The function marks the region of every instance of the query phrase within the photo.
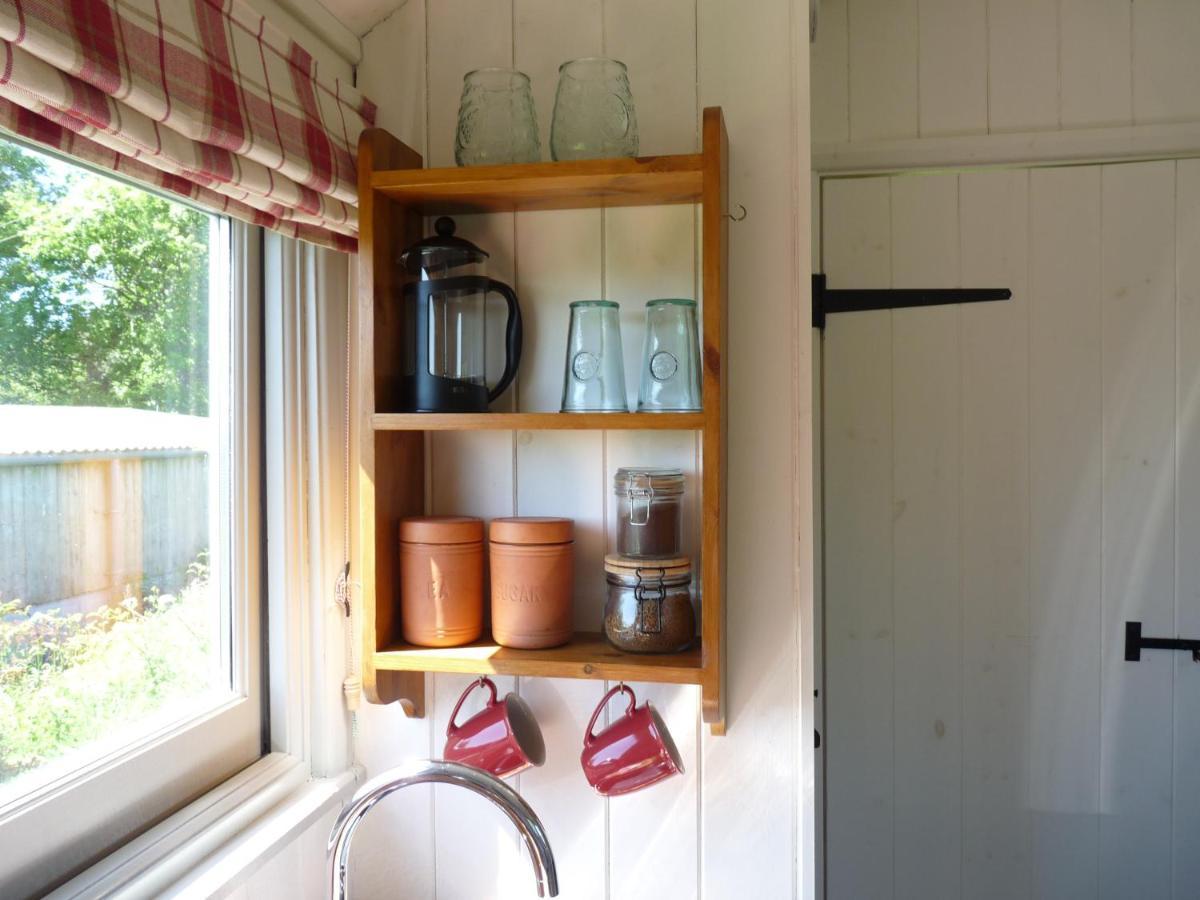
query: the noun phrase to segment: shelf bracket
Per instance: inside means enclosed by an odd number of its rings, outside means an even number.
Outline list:
[[[1004,288],[891,289],[829,289],[826,285],[826,274],[815,272],[812,276],[812,327],[824,330],[826,316],[833,313],[851,312],[1007,300],[1011,298],[1011,290]]]
[[[1193,640],[1187,639],[1142,637],[1142,622],[1126,621],[1125,626],[1125,661],[1141,661],[1141,650],[1148,649],[1190,651],[1194,661],[1200,662],[1200,640]]]

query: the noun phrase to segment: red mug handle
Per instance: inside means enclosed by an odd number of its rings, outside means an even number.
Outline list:
[[[629,703],[624,715],[629,715],[633,710],[636,703],[636,697],[633,691],[625,683],[621,683],[609,690],[596,708],[589,722],[585,736],[585,745],[595,742],[596,736],[593,731],[596,722],[608,703],[617,693],[623,692],[629,695]]]
[[[463,703],[476,687],[487,686],[491,695],[487,703],[488,708],[497,704],[497,690],[495,684],[485,676],[481,676],[464,691],[458,700],[449,720],[446,733],[448,738],[456,729],[455,721]]]

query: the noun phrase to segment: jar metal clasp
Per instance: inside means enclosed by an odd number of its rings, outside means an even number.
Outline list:
[[[630,474],[630,482],[627,493],[630,503],[630,524],[638,527],[647,525],[650,517],[650,509],[654,496],[650,475],[646,473]],[[642,504],[639,508],[639,500]]]
[[[638,568],[635,573],[637,581],[634,590],[634,596],[637,603],[637,629],[640,634],[659,634],[662,630],[662,609],[666,594],[664,582],[666,571],[662,568]],[[643,573],[655,573],[650,580],[644,580]]]

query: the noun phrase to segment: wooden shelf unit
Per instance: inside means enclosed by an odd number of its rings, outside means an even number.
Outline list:
[[[362,588],[363,635],[362,678],[365,696],[372,703],[399,702],[409,716],[424,716],[424,672],[454,672],[698,684],[701,688],[703,718],[715,734],[724,734],[725,574],[725,368],[727,235],[727,140],[720,108],[704,109],[701,154],[486,167],[423,169],[420,155],[379,128],[364,131],[359,143],[359,296],[351,311],[355,348],[352,391],[352,452],[357,485],[352,497],[357,531],[353,564]],[[701,432],[701,563],[699,575],[701,637],[692,651],[670,655],[625,654],[609,646],[599,634],[580,633],[564,647],[535,651],[512,650],[485,641],[461,648],[433,649],[406,646],[401,638],[398,597],[398,521],[425,512],[425,432],[441,430],[563,430],[688,430]],[[683,204],[700,205],[702,228],[702,413],[622,414],[499,413],[475,414],[396,414],[402,328],[395,261],[400,249],[422,238],[424,216],[451,213]]]

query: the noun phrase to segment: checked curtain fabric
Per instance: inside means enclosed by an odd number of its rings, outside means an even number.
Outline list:
[[[360,132],[374,123],[375,107],[350,86],[318,76],[316,60],[240,0],[0,0],[0,37],[4,55],[0,83],[0,128],[87,162],[189,198],[216,211],[317,244],[353,252],[357,235],[355,150]]]

